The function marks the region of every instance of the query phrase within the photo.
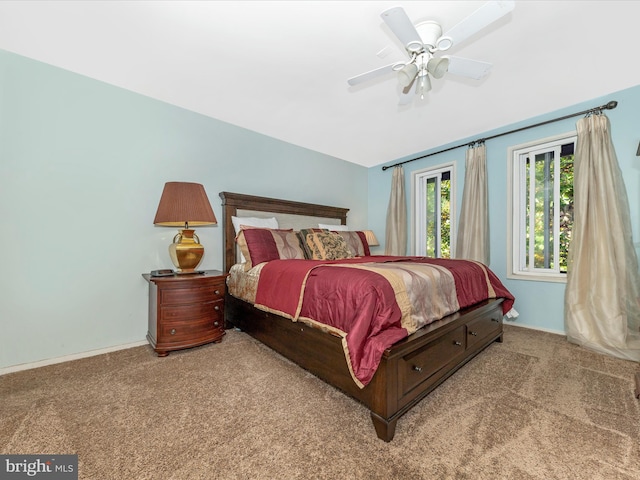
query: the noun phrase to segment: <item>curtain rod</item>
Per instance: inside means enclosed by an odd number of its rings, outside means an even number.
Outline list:
[[[466,146],[471,146],[483,143],[487,140],[533,128],[577,116],[587,114],[592,114],[606,109],[610,110],[616,108],[618,103],[617,101],[611,101],[606,104],[601,106],[578,112],[553,119],[501,133],[462,144],[451,147],[435,152],[424,155],[411,159],[396,163],[392,165],[382,167],[382,171],[417,160],[449,151]]]

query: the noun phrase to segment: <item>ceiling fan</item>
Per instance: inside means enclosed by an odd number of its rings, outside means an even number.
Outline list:
[[[488,26],[514,9],[516,1],[489,1],[450,29],[444,35],[441,25],[434,21],[425,21],[414,25],[402,7],[394,7],[382,12],[382,19],[404,46],[410,60],[398,62],[384,66],[348,79],[348,84],[352,86],[360,84],[391,72],[397,72],[400,84],[403,88],[399,103],[402,105],[410,103],[413,98],[414,92],[422,98],[431,88],[430,76],[437,79],[441,78],[447,73],[476,79],[480,79],[487,75],[492,65],[490,63],[453,56],[435,56],[436,53],[444,51],[459,44],[482,29]]]

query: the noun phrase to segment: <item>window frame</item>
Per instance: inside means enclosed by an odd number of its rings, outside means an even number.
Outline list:
[[[450,176],[450,198],[449,202],[450,212],[450,258],[455,258],[456,235],[457,231],[456,227],[457,223],[456,218],[457,211],[456,204],[456,163],[452,161],[412,172],[411,185],[411,204],[413,208],[413,212],[411,224],[411,249],[412,255],[425,255],[418,252],[418,246],[426,233],[426,223],[425,203],[419,203],[418,200],[422,198],[420,194],[422,190],[420,184],[425,179],[430,178],[448,171]],[[441,218],[439,218],[437,231],[440,232],[440,223]],[[440,200],[438,195],[438,205]],[[426,245],[426,241],[421,243]],[[426,186],[426,180],[424,182]]]
[[[507,278],[513,279],[562,283],[566,283],[567,274],[553,269],[536,268],[533,272],[520,267],[526,260],[526,226],[521,222],[522,210],[526,208],[526,198],[527,190],[522,190],[521,185],[526,177],[526,168],[522,168],[521,156],[526,153],[533,154],[550,151],[556,149],[558,154],[554,161],[559,163],[561,145],[573,142],[577,146],[577,133],[573,131],[509,147],[507,157]],[[555,258],[559,258],[559,222],[553,222]],[[554,198],[559,199],[558,188],[554,186]],[[554,210],[559,211],[559,201],[554,201]],[[525,188],[530,189],[531,184]]]

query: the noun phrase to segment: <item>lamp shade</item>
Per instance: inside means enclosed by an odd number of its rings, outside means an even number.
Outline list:
[[[408,63],[399,71],[398,76],[400,83],[403,87],[408,87],[414,80],[418,72],[418,67],[412,63]]]
[[[202,184],[183,182],[167,182],[164,187],[155,217],[154,224],[162,226],[185,227],[186,223],[191,226],[213,225],[218,224],[205,190]]]
[[[442,78],[445,73],[447,73],[450,61],[448,57],[443,57],[439,58],[432,58],[428,61],[427,66],[427,70],[434,78],[438,79]]]

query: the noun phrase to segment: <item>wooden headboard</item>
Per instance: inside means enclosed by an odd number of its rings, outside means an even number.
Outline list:
[[[236,253],[235,232],[232,222],[232,216],[250,216],[242,215],[242,211],[249,212],[260,212],[264,214],[285,215],[292,215],[298,217],[308,217],[308,223],[304,227],[308,228],[317,227],[317,223],[328,223],[332,220],[346,226],[348,209],[344,208],[321,205],[277,199],[227,192],[219,192],[222,201],[223,211],[223,217],[222,221],[224,241],[224,271],[227,272],[236,262]],[[280,224],[280,228],[290,228],[285,224]]]

